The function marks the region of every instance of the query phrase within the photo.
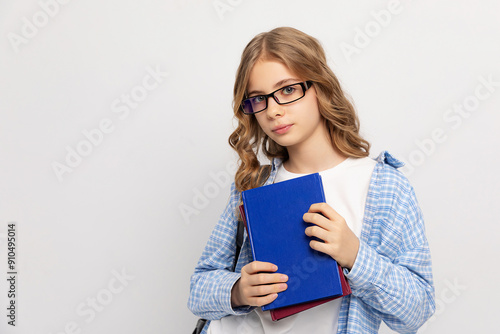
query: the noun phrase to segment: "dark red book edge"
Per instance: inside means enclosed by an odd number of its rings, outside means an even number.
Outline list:
[[[346,296],[352,293],[351,289],[343,273],[342,267],[338,263],[338,269],[341,282],[342,290],[343,294],[332,298],[323,299],[295,305],[270,310],[272,320],[277,321],[292,315],[320,305],[335,299]],[[241,217],[246,228],[247,228],[246,219],[244,211],[244,207],[242,203],[239,207]]]
[[[342,269],[340,265],[338,265],[339,274],[340,277],[343,294],[340,296],[304,303],[270,310],[272,320],[277,321],[284,318],[292,315],[320,305],[335,299],[346,296],[352,293],[351,289],[343,273]]]
[[[244,210],[244,205],[242,204],[240,204],[239,207],[240,214],[245,227],[245,230],[247,230],[247,225],[246,218]]]

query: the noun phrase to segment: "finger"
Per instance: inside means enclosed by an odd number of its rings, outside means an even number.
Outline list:
[[[311,240],[309,244],[311,248],[319,252],[329,255],[333,258],[335,257],[331,254],[331,247],[330,247],[326,244],[325,243],[313,240]]]
[[[330,231],[332,227],[332,221],[327,218],[319,213],[314,213],[308,212],[303,215],[303,220],[306,222],[316,225],[325,230]]]
[[[316,203],[311,205],[308,212],[315,213],[320,213],[324,215],[327,218],[331,220],[335,220],[342,219],[342,216],[335,211],[331,206],[326,203]]]
[[[277,284],[267,284],[263,285],[251,286],[249,289],[249,296],[252,297],[256,297],[265,296],[270,294],[277,293],[284,291],[289,287],[286,283],[279,283]]]
[[[265,305],[269,304],[275,300],[278,296],[278,294],[277,293],[273,293],[265,296],[249,298],[249,303],[250,305],[259,307]]]
[[[266,285],[276,284],[283,283],[288,281],[288,276],[283,274],[273,274],[259,273],[261,274],[256,274],[248,276],[248,281],[249,285],[253,286]]]
[[[279,268],[274,264],[268,262],[254,261],[253,261],[243,267],[242,270],[244,270],[249,274],[254,274],[262,272],[276,272]]]
[[[310,226],[305,229],[305,234],[310,237],[315,237],[323,241],[327,241],[328,237],[328,231],[323,228],[319,226]]]

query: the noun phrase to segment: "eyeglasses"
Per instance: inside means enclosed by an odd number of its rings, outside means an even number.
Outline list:
[[[310,88],[312,84],[312,81],[307,81],[305,82],[298,83],[283,87],[269,94],[265,95],[261,95],[250,97],[242,101],[241,108],[244,114],[255,114],[264,110],[268,108],[268,101],[269,97],[273,97],[273,98],[279,105],[283,105],[291,103],[296,101],[300,99],[305,96],[306,90]]]

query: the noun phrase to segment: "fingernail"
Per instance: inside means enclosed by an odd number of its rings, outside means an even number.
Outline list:
[[[273,265],[273,270],[276,271],[278,270],[278,267],[275,265]]]
[[[282,275],[281,278],[282,281],[287,281],[288,280],[288,276],[286,275]]]

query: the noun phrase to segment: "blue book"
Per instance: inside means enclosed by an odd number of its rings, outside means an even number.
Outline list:
[[[326,202],[320,174],[316,173],[261,187],[243,191],[242,196],[247,230],[254,260],[274,263],[278,266],[278,273],[286,274],[289,278],[287,290],[279,293],[277,298],[271,303],[262,307],[264,311],[278,308],[342,295],[342,287],[337,262],[328,255],[313,250],[309,245],[311,238],[305,234],[305,229],[309,224],[303,221],[303,216],[312,204]]]

